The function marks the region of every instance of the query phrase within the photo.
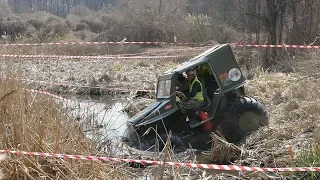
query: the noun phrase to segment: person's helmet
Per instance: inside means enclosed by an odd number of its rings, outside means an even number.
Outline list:
[[[192,74],[196,76],[197,74],[196,75],[196,70],[194,69],[190,69],[192,70],[189,70],[185,73],[190,74]]]

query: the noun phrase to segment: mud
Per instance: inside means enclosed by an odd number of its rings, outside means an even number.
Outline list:
[[[133,91],[136,89],[146,89],[151,90],[155,89],[155,84],[157,76],[166,69],[176,65],[172,61],[161,65],[160,61],[140,61],[138,60],[130,63],[126,62],[114,61],[115,62],[107,61],[58,61],[27,61],[15,63],[12,64],[14,74],[19,74],[18,72],[21,68],[22,75],[25,79],[32,80],[50,82],[58,82],[62,84],[70,84],[75,85],[74,87],[51,85],[45,85],[47,84],[39,85],[38,83],[34,84],[38,88],[47,88],[56,93],[77,94],[97,94],[101,90],[99,89],[116,88],[129,91]],[[2,61],[1,67],[2,77],[5,76],[4,71],[9,66],[7,62]],[[89,86],[89,88],[80,88],[76,86]],[[102,88],[93,88],[97,86]]]
[[[183,47],[166,47],[164,48],[144,48],[142,53],[136,55],[141,56],[156,56],[177,55],[182,57],[175,58],[155,59],[127,59],[91,60],[81,59],[71,60],[36,59],[32,60],[22,59],[10,59],[2,60],[0,64],[1,77],[5,76],[8,69],[7,67],[12,70],[12,74],[21,74],[22,78],[29,80],[52,82],[69,85],[55,85],[40,83],[32,83],[32,87],[36,87],[38,89],[45,88],[50,90],[51,92],[67,94],[85,94],[89,95],[118,94],[129,94],[139,89],[154,90],[157,77],[162,73],[168,69],[174,67],[180,62],[189,59],[208,48],[206,47],[197,48]]]

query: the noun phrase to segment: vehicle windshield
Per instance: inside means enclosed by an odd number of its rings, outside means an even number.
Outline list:
[[[169,98],[170,96],[171,82],[170,78],[169,80],[162,80],[158,82],[157,93],[157,98]]]

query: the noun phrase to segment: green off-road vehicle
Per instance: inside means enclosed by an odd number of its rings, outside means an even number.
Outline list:
[[[225,44],[216,46],[166,72],[158,78],[156,97],[156,101],[130,119],[129,124],[131,131],[127,134],[127,138],[132,146],[146,150],[153,145],[157,144],[155,139],[166,138],[169,131],[172,131],[171,144],[179,148],[190,148],[207,150],[210,146],[211,132],[217,131],[225,137],[227,141],[236,143],[242,140],[248,135],[262,126],[268,125],[267,113],[265,107],[257,100],[251,97],[245,96],[244,83],[245,85],[245,79],[235,58],[233,51],[229,44]],[[205,101],[202,104],[190,111],[189,116],[189,121],[183,118],[177,104],[183,93],[177,90],[178,82],[178,77],[184,74],[188,70],[195,69],[206,64],[211,70],[211,75],[205,76],[197,76],[202,83]],[[161,147],[162,142],[158,140],[158,148]]]

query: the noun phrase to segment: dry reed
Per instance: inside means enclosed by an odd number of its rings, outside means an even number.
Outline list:
[[[35,151],[39,152],[58,153],[88,155],[102,155],[95,148],[95,144],[88,141],[83,134],[79,125],[65,114],[59,104],[54,103],[54,100],[39,94],[32,94],[24,90],[21,82],[9,80],[0,80],[0,127],[2,133],[0,137],[1,141],[0,145],[0,149],[6,149],[19,150],[31,152]],[[6,178],[23,179],[21,178],[34,179],[128,179],[132,176],[117,168],[112,168],[112,164],[108,163],[77,160],[58,159],[27,156],[19,156],[11,154],[0,164]]]
[[[212,134],[212,146],[209,152],[202,152],[205,157],[206,163],[224,164],[232,162],[236,160],[240,157],[242,150],[237,146],[231,143],[227,142],[224,138],[219,136],[215,134]]]
[[[261,167],[289,167],[296,166],[293,155],[298,156],[311,145],[319,142],[319,134],[316,129],[319,127],[320,112],[319,99],[320,91],[318,86],[319,82],[318,78],[320,74],[309,72],[309,75],[298,73],[291,73],[287,74],[281,73],[271,73],[271,74],[259,72],[253,80],[248,83],[246,88],[249,95],[256,97],[265,104],[269,112],[270,123],[269,127],[262,128],[250,135],[242,145],[243,151],[241,158],[236,161],[236,164],[243,165],[247,165]],[[282,177],[287,176],[289,173],[282,173]]]

